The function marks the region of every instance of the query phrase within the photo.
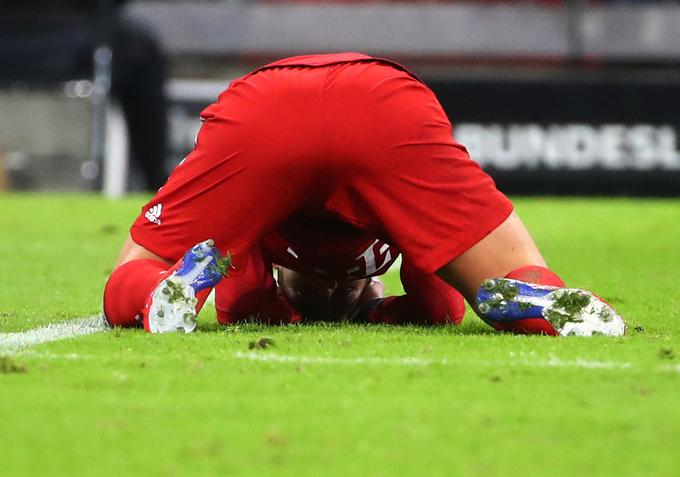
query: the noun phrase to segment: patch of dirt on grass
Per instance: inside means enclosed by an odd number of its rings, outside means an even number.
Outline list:
[[[23,373],[27,372],[27,368],[23,365],[18,363],[12,358],[9,356],[0,356],[0,374],[4,374]]]
[[[253,341],[249,342],[248,347],[250,350],[257,349],[265,349],[274,345],[274,340],[270,338],[265,337],[255,341]]]

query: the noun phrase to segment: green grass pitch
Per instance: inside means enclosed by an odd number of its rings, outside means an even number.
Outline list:
[[[613,304],[628,321],[628,334],[622,338],[555,338],[499,335],[468,313],[462,327],[430,328],[338,325],[276,327],[250,326],[217,327],[212,309],[202,312],[198,332],[190,335],[148,335],[138,330],[117,330],[29,347],[16,352],[0,351],[0,475],[62,475],[397,476],[680,476],[680,200],[666,200],[517,198],[516,204],[551,266],[572,285],[594,290]],[[0,194],[0,336],[99,313],[102,289],[129,225],[144,200],[141,196],[113,202],[96,196]],[[271,347],[250,349],[250,343],[266,337],[274,341]],[[400,291],[396,275],[386,277],[390,291]]]

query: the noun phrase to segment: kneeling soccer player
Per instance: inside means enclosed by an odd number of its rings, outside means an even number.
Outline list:
[[[351,233],[382,242],[377,253],[355,256],[356,265],[345,272],[354,279],[372,275],[384,246],[396,248],[421,276],[437,275],[461,293],[487,323],[500,330],[557,335],[624,334],[624,321],[610,306],[589,292],[565,288],[561,280],[548,269],[537,248],[509,201],[453,137],[450,123],[433,93],[414,75],[396,63],[355,53],[293,57],[263,67],[233,82],[201,115],[203,122],[195,147],[137,218],[104,293],[104,312],[110,324],[124,326],[141,316],[146,329],[153,332],[193,331],[197,312],[211,288],[218,284],[230,266],[235,270],[227,280],[236,283],[245,272],[254,252],[270,234],[279,232],[293,255],[298,253],[285,228],[296,221],[310,222],[319,235],[318,250],[327,249],[333,224],[344,224]]]

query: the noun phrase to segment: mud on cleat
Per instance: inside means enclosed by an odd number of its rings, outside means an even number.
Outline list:
[[[198,301],[196,295],[199,291],[213,287],[226,275],[231,262],[230,254],[223,258],[216,248],[213,240],[206,240],[188,250],[169,276],[161,281],[152,292],[145,308],[144,319],[144,326],[146,330],[153,333],[179,332],[192,332],[196,326],[196,306]]]
[[[505,324],[515,321],[542,317],[562,336],[574,335],[579,336],[606,335],[611,336],[622,336],[625,332],[625,323],[619,314],[608,304],[590,292],[584,290],[537,285],[507,278],[487,279],[479,289],[476,298],[477,309],[485,320],[492,323]]]

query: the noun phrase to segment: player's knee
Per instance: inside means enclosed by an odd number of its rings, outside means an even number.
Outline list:
[[[142,326],[142,322],[140,312],[142,306],[136,306],[128,300],[122,298],[126,292],[126,285],[125,276],[127,267],[124,265],[114,270],[106,285],[103,296],[103,310],[104,316],[109,325],[113,327],[138,327]]]
[[[216,313],[217,321],[222,325],[230,325],[236,323],[238,320],[227,310],[216,308]]]
[[[463,296],[453,288],[449,292],[447,289],[447,295],[445,299],[432,300],[426,310],[428,322],[435,325],[460,324],[463,319],[465,311],[465,302]]]
[[[224,298],[217,294],[216,299],[216,305],[217,319],[223,326],[244,321],[253,321],[272,325],[294,323],[300,321],[300,317],[284,298],[274,294],[269,290],[254,290],[235,297]]]

